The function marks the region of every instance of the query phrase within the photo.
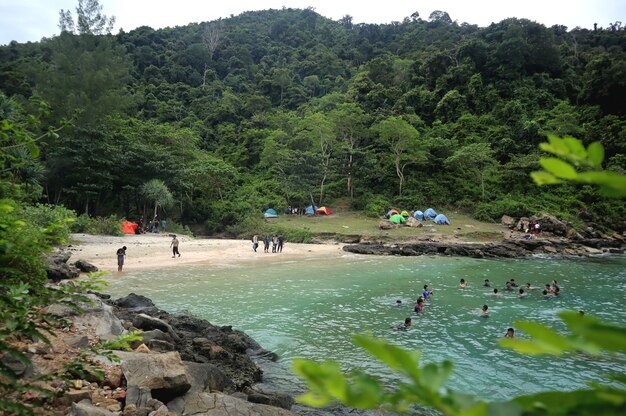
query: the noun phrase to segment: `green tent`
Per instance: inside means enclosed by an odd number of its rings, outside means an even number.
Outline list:
[[[406,220],[402,215],[398,214],[393,214],[389,219],[390,222],[398,224],[402,224],[406,223]]]

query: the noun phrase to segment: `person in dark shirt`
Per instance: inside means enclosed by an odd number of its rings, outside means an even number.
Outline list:
[[[126,252],[127,247],[123,245],[123,247],[118,249],[116,255],[117,253],[118,268],[118,272],[121,272],[123,268]]]

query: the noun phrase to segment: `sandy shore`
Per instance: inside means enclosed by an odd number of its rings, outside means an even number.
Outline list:
[[[341,244],[297,244],[286,242],[282,253],[264,253],[262,241],[256,253],[252,250],[250,240],[200,239],[178,235],[180,256],[173,259],[170,245],[172,238],[167,234],[126,235],[121,237],[80,234],[71,235],[72,245],[68,248],[72,253],[71,261],[83,259],[95,265],[102,271],[117,272],[116,250],[123,246],[127,246],[127,255],[123,271],[146,269],[158,269],[182,265],[201,264],[217,266],[227,266],[245,263],[268,262],[279,262],[287,260],[338,257],[344,255]]]

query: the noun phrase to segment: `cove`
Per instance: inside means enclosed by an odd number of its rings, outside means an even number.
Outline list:
[[[172,313],[189,313],[218,325],[230,325],[249,334],[264,347],[277,353],[280,359],[266,370],[264,382],[276,389],[292,393],[302,390],[302,383],[289,371],[290,362],[295,356],[320,361],[331,359],[339,361],[347,369],[357,367],[391,381],[395,375],[350,342],[354,333],[369,333],[386,339],[406,349],[421,349],[424,362],[451,359],[456,365],[449,387],[491,400],[506,399],[518,395],[550,389],[569,390],[580,388],[610,372],[626,372],[626,362],[572,356],[557,358],[525,356],[500,348],[496,342],[516,320],[534,320],[563,330],[556,314],[562,310],[583,310],[588,314],[613,322],[625,323],[626,256],[618,256],[578,259],[543,259],[489,260],[448,257],[390,257],[347,254],[338,258],[216,268],[197,266],[140,271],[108,276],[109,286],[106,290],[115,298],[133,292],[151,298],[158,307]],[[414,302],[425,283],[434,289],[434,298],[421,317],[412,313]],[[513,278],[521,285],[530,282],[537,288],[525,299],[518,299],[516,293],[504,292],[504,282]],[[558,280],[563,296],[549,300],[542,299],[540,290],[553,279]],[[403,321],[406,316],[413,316],[414,326],[405,332],[394,331],[389,327]],[[490,318],[480,318],[480,306],[484,304],[489,304]],[[461,277],[470,283],[467,289],[457,287]],[[497,298],[490,296],[494,286],[503,294]],[[485,278],[491,280],[492,288],[481,287]],[[395,306],[399,298],[403,306]]]

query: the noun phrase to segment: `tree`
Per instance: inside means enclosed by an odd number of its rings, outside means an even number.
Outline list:
[[[407,166],[420,162],[421,163],[425,158],[425,154],[419,150],[418,145],[419,132],[401,117],[391,117],[382,121],[373,127],[374,131],[378,133],[379,143],[382,147],[389,151],[392,162],[399,180],[398,195],[402,195],[403,187],[405,181],[405,177],[404,173]]]
[[[461,172],[473,172],[479,179],[481,187],[481,197],[484,201],[485,195],[485,173],[487,169],[495,164],[493,157],[493,151],[488,143],[473,143],[456,150],[453,155],[447,158],[445,162],[446,165]]]
[[[147,200],[154,203],[154,216],[157,216],[159,206],[160,207],[167,207],[171,206],[174,202],[173,196],[168,188],[163,181],[157,179],[153,179],[143,184],[141,191]]]
[[[76,31],[81,35],[99,35],[110,34],[115,23],[115,17],[107,18],[107,16],[102,14],[102,7],[97,0],[78,0],[78,5],[76,9],[77,18],[75,23],[70,10],[60,10],[59,28],[64,32],[75,33]]]

